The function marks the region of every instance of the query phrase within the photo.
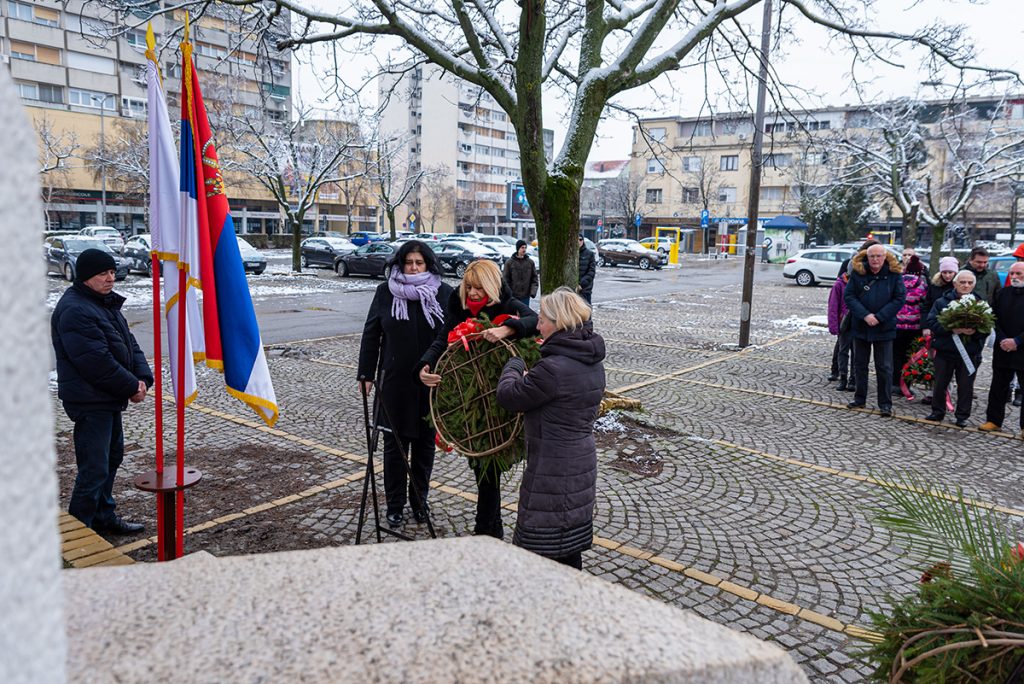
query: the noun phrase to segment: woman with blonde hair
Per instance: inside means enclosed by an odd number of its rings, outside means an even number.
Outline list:
[[[447,302],[443,326],[439,327],[434,341],[421,359],[419,376],[424,385],[434,388],[444,379],[432,371],[447,346],[448,333],[462,322],[485,314],[492,320],[503,313],[510,316],[502,325],[484,331],[481,336],[490,343],[505,339],[515,340],[536,334],[537,314],[527,306],[513,297],[496,264],[488,260],[478,260],[469,264],[458,289],[453,291]],[[469,460],[477,477],[478,493],[474,534],[492,536],[502,540],[504,533],[501,518],[500,474],[480,472],[475,458]]]
[[[582,569],[582,551],[589,549],[592,543],[597,461],[593,429],[606,383],[604,367],[605,345],[603,338],[593,331],[590,306],[580,297],[564,286],[541,298],[538,328],[544,339],[541,349],[542,359],[527,372],[523,359],[511,358],[505,366],[497,390],[498,401],[506,410],[525,413],[527,463],[521,484],[517,520],[513,541],[516,545],[577,569]]]

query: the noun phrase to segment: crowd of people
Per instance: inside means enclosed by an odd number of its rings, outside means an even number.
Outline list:
[[[855,392],[848,408],[863,408],[867,405],[869,360],[874,359],[876,404],[882,417],[892,417],[894,395],[914,401],[914,382],[930,390],[921,400],[931,408],[924,419],[940,423],[951,407],[957,427],[967,427],[972,410],[977,373],[987,349],[991,345],[992,381],[989,389],[986,418],[978,429],[987,432],[1002,430],[1007,403],[1020,407],[1024,374],[1024,244],[1013,253],[1018,261],[1011,266],[1004,288],[997,273],[989,267],[989,252],[976,246],[962,265],[952,255],[940,259],[938,272],[931,276],[913,248],[905,248],[900,259],[883,245],[869,239],[851,259],[843,263],[828,300],[828,328],[835,337],[830,381],[839,381],[836,390]],[[967,302],[973,299],[990,304],[994,318],[993,333],[970,327],[945,328],[942,323],[943,312],[955,302]],[[951,402],[948,391],[954,378],[956,402]],[[1024,438],[1024,410],[1020,416],[1020,434]]]

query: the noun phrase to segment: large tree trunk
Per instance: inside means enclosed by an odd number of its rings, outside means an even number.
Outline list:
[[[919,218],[916,205],[910,213],[903,216],[903,238],[902,242],[904,247],[916,247],[919,240],[919,234],[918,230]]]
[[[386,212],[389,224],[390,232],[390,238],[392,241],[397,238],[395,208],[388,208]]]
[[[567,286],[575,290],[578,284],[578,243],[580,204],[580,189],[582,178],[576,179],[553,174],[547,177],[542,191],[540,204],[534,211],[537,227],[541,266],[541,291],[548,294],[561,286]]]
[[[932,245],[929,263],[929,269],[932,274],[938,273],[939,261],[942,256],[941,251],[941,247],[945,234],[947,225],[943,222],[940,222],[932,226]]]
[[[301,272],[301,230],[302,222],[301,217],[289,215],[289,220],[291,227],[292,270],[296,272]]]

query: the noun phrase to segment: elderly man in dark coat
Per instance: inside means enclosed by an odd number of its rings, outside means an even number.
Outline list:
[[[987,432],[1001,429],[1006,412],[1005,401],[1012,379],[1016,375],[1019,386],[1024,387],[1024,262],[1018,262],[1011,265],[1007,278],[1007,287],[1001,289],[995,294],[994,314],[996,319],[995,328],[995,342],[992,360],[992,378],[986,412],[986,422],[979,426],[979,430]],[[1021,436],[1024,437],[1024,410],[1020,417]]]
[[[497,388],[497,400],[506,410],[525,413],[527,463],[521,484],[517,521],[513,540],[516,545],[575,568],[582,569],[582,551],[590,548],[592,542],[597,460],[593,428],[606,383],[603,364],[605,345],[602,337],[592,331],[589,305],[567,288],[560,288],[541,300],[538,330],[544,338],[540,361],[528,371],[520,358],[510,359],[504,369]]]
[[[116,506],[112,493],[116,473],[123,459],[124,445],[121,414],[130,402],[141,403],[154,380],[149,366],[120,310],[126,298],[113,292],[116,265],[110,253],[96,249],[87,249],[76,260],[76,279],[57,304],[51,318],[51,335],[55,353],[59,397],[68,416],[74,423],[74,443],[78,471],[68,512],[93,529],[118,534],[131,534],[143,531],[143,524],[124,520],[114,512]]]
[[[892,401],[891,394],[893,367],[892,345],[896,335],[897,315],[906,300],[906,292],[901,275],[902,268],[895,256],[878,243],[854,256],[851,262],[852,274],[843,296],[851,315],[855,382],[855,395],[848,408],[862,408],[866,405],[869,355],[874,354],[877,383],[877,402],[881,415],[886,418],[892,416]]]

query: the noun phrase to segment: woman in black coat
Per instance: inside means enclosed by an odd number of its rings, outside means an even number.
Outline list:
[[[436,432],[424,418],[429,415],[429,391],[418,379],[421,358],[445,326],[443,306],[454,290],[441,281],[441,270],[431,249],[423,242],[411,240],[402,245],[385,271],[389,279],[378,287],[368,313],[360,345],[358,376],[362,390],[368,394],[376,380],[380,407],[376,418],[379,424],[391,429],[384,433],[383,463],[388,525],[395,528],[402,524],[406,497],[406,455],[411,447],[409,497],[415,520],[425,522],[429,508],[426,500],[434,459]]]
[[[502,325],[484,331],[481,336],[492,343],[505,338],[516,340],[536,334],[537,316],[530,308],[513,297],[507,285],[503,283],[500,270],[491,260],[476,260],[468,266],[459,289],[451,292],[445,312],[445,324],[438,331],[434,342],[422,357],[420,365],[420,378],[425,386],[434,387],[442,382],[442,377],[432,372],[437,362],[448,345],[448,334],[456,325],[485,313],[492,320],[503,314],[516,317],[507,319]],[[469,459],[477,478],[478,494],[474,534],[492,536],[502,540],[504,535],[501,516],[500,474],[481,472],[475,459]]]
[[[593,429],[606,383],[604,368],[605,344],[601,336],[593,332],[589,306],[568,288],[560,288],[541,300],[538,327],[544,339],[541,349],[542,359],[527,372],[522,359],[512,358],[505,366],[497,390],[498,401],[506,410],[525,413],[527,464],[521,485],[514,544],[578,569],[582,568],[582,551],[590,548],[592,542],[597,460]]]

